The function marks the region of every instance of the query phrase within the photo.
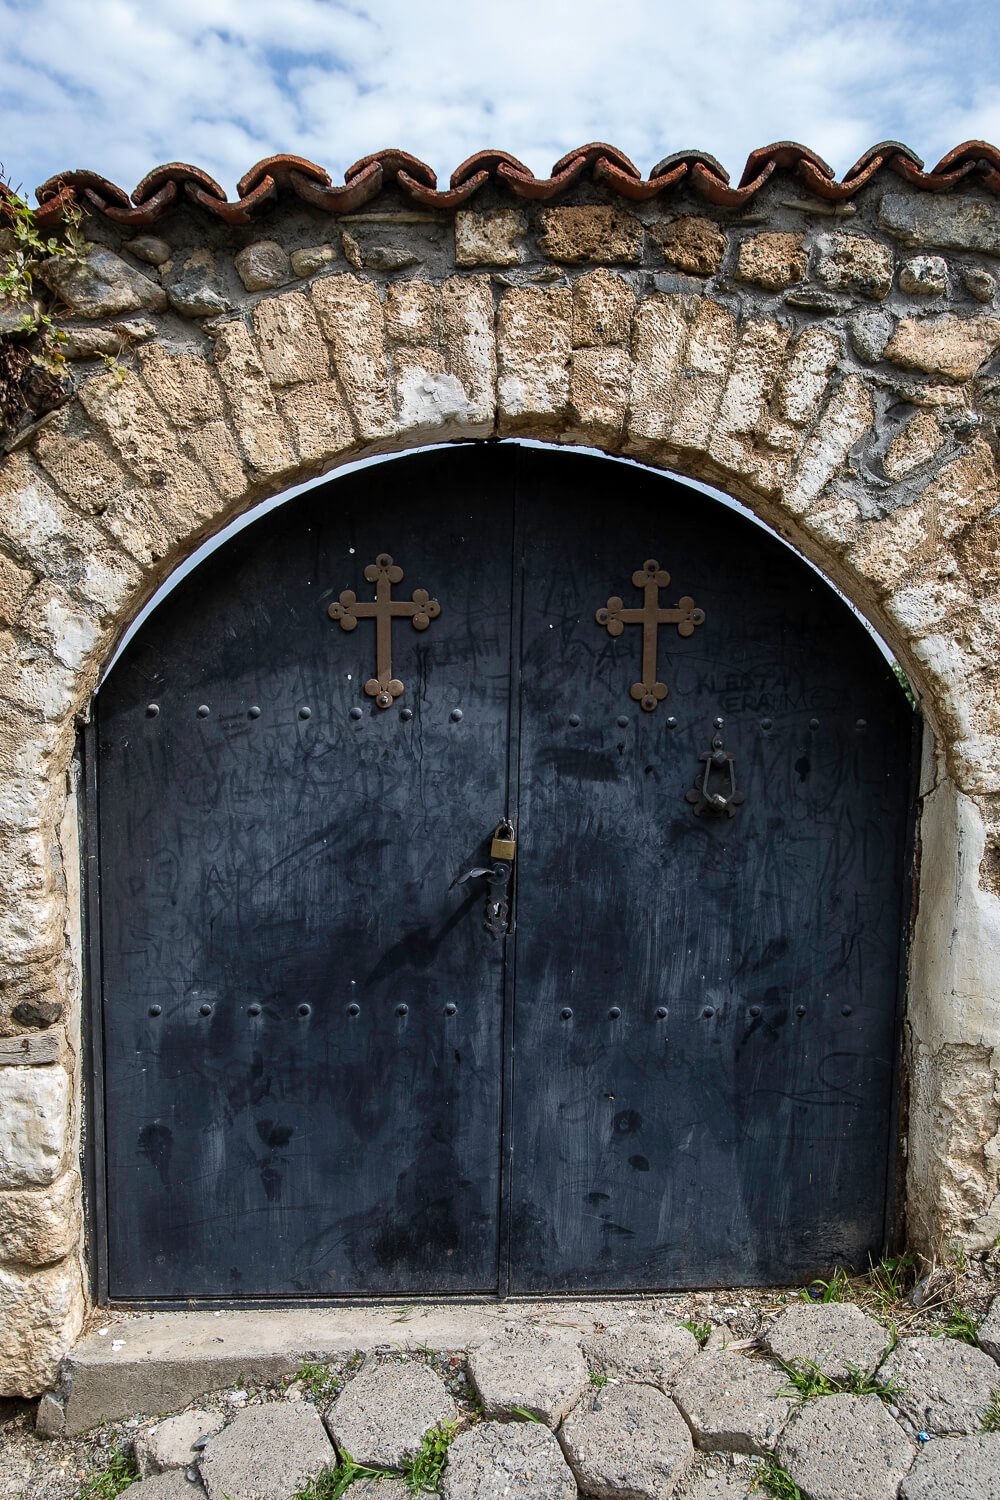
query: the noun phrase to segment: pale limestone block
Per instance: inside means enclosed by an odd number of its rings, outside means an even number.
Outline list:
[[[60,1360],[77,1337],[82,1326],[85,1306],[80,1267],[74,1255],[54,1265],[30,1271],[0,1269],[0,1397],[30,1397],[38,1394],[54,1383]]]
[[[103,512],[112,498],[126,490],[134,481],[127,477],[119,462],[102,446],[90,438],[73,439],[54,426],[43,427],[37,435],[33,447],[39,463],[68,499],[82,510],[92,514]]]
[[[602,446],[616,446],[622,434],[629,395],[630,367],[628,351],[620,346],[580,348],[572,355],[570,379],[570,421]]]
[[[82,1222],[81,1185],[78,1173],[71,1169],[43,1188],[0,1191],[0,1263],[39,1266],[51,1264],[72,1253],[79,1243]]]
[[[1000,320],[978,314],[967,318],[945,314],[938,317],[922,319],[905,319],[900,322],[886,348],[886,357],[899,366],[956,381],[971,379],[983,362],[994,355],[1000,347]]]
[[[7,456],[0,466],[0,536],[20,561],[33,567],[37,572],[61,579],[73,568],[79,558],[99,553],[103,543],[103,537],[88,520],[62,500],[26,453],[19,451]]]
[[[328,380],[319,383],[299,385],[280,392],[278,398],[281,412],[293,436],[301,458],[312,465],[321,467],[350,449],[355,441],[353,424],[336,381]]]
[[[96,647],[103,644],[103,635],[92,615],[83,611],[57,584],[42,582],[34,589],[18,621],[27,634],[66,667],[79,672],[87,664]]]
[[[445,351],[447,368],[461,383],[467,395],[474,417],[470,418],[470,432],[474,424],[477,435],[487,435],[493,431],[496,414],[497,360],[493,288],[487,276],[453,276],[442,283],[440,311],[442,344]]]
[[[901,290],[912,295],[937,296],[942,295],[949,290],[948,266],[941,256],[918,256],[904,263],[899,272],[899,285]]]
[[[35,581],[35,574],[21,567],[4,554],[0,553],[0,623],[12,624]]]
[[[742,472],[753,466],[753,436],[763,420],[772,388],[782,367],[789,338],[788,330],[769,320],[754,320],[744,325],[725,389],[722,396],[709,447],[710,456],[727,467]]]
[[[458,377],[445,369],[444,354],[436,348],[403,345],[396,349],[394,358],[396,405],[400,428],[408,434],[433,433],[443,428],[455,435],[475,426],[477,413]]]
[[[65,1167],[68,1143],[67,1137],[71,1096],[69,1076],[60,1065],[44,1067],[0,1067],[0,1185],[3,1189],[50,1185],[61,1175]]]
[[[143,346],[138,355],[143,381],[167,416],[173,427],[183,429],[196,428],[210,421],[222,419],[225,415],[222,389],[214,368],[204,359],[195,356],[170,354],[154,342]]]
[[[1000,593],[1000,510],[991,509],[981,515],[953,540],[953,548],[962,574],[976,598],[994,597]]]
[[[941,548],[940,538],[936,536],[929,538],[924,507],[920,503],[898,509],[880,521],[868,523],[848,554],[848,559],[855,570],[882,593],[892,589],[918,564],[931,560]]]
[[[64,905],[61,899],[47,895],[19,901],[8,907],[4,894],[0,892],[0,949],[7,964],[21,967],[52,962],[54,955],[62,955],[64,948]]]
[[[599,269],[580,276],[573,286],[573,347],[584,347],[628,343],[637,302],[636,294],[630,285],[619,275],[604,269]]]
[[[643,226],[633,215],[619,208],[597,205],[561,206],[543,210],[540,216],[542,230],[538,242],[541,252],[552,259],[571,264],[594,263],[637,263],[641,260],[643,245]]]
[[[801,522],[805,530],[823,546],[836,555],[841,555],[858,540],[862,526],[859,508],[853,494],[833,489],[825,492],[808,508]]]
[[[566,409],[569,393],[569,361],[571,349],[572,297],[569,289],[532,287],[507,290],[500,301],[497,332],[498,358],[498,402],[500,419],[509,430],[549,431]]]
[[[632,345],[633,362],[630,395],[630,408],[627,427],[629,439],[643,445],[666,438],[670,430],[670,416],[677,377],[688,336],[687,300],[677,295],[656,294],[640,302],[634,321]]]
[[[327,346],[309,298],[301,292],[295,291],[261,301],[253,310],[253,324],[264,369],[272,385],[285,386],[301,383],[323,381],[329,377],[330,369]]]
[[[460,210],[455,217],[455,257],[457,266],[472,267],[480,265],[514,266],[525,257],[523,238],[527,231],[527,219],[523,211],[514,209],[495,209],[488,213]]]
[[[815,325],[804,330],[796,340],[777,384],[775,395],[775,410],[790,422],[802,426],[812,420],[819,409],[829,378],[841,353],[840,339],[836,333]]]
[[[331,346],[336,369],[362,439],[371,440],[391,435],[397,430],[390,395],[385,348],[383,311],[376,288],[349,273],[325,277],[311,284],[310,290],[324,333]]]
[[[51,829],[41,825],[36,828],[24,831],[16,839],[4,840],[0,846],[0,909],[17,908],[19,904],[46,900],[55,894],[56,890],[50,852]]]
[[[996,505],[1000,497],[996,467],[991,448],[985,438],[977,437],[969,445],[966,451],[944,465],[923,491],[922,506],[928,515],[936,514],[941,535],[948,540]]]
[[[671,444],[679,448],[701,451],[708,447],[717,412],[736,351],[738,334],[735,317],[728,309],[708,299],[700,299],[694,306],[688,343],[675,393],[672,417]]]
[[[439,290],[433,283],[417,280],[406,280],[392,283],[387,289],[385,307],[386,330],[390,338],[402,344],[426,345],[435,342],[437,333]]]
[[[148,491],[126,489],[125,492],[113,496],[100,514],[100,525],[138,562],[144,565],[167,556],[172,549],[173,540],[168,526],[156,505],[154,496]]]
[[[649,225],[650,233],[658,244],[665,261],[690,275],[711,276],[720,270],[728,244],[726,237],[714,221],[700,216],[683,215],[671,220],[654,222]]]
[[[102,619],[130,617],[132,608],[143,583],[143,576],[139,567],[116,547],[100,545],[94,553],[83,558],[71,577],[65,583],[68,592],[97,607]]]
[[[288,434],[279,416],[273,395],[257,350],[244,323],[234,320],[221,324],[215,332],[215,361],[232,413],[238,439],[249,464],[257,473],[273,477],[294,467],[295,461]]]
[[[929,572],[895,589],[887,598],[884,605],[887,614],[900,628],[905,637],[912,640],[925,636],[960,611],[966,610],[973,602],[970,590],[959,573],[942,574],[935,568]]]
[[[290,258],[291,269],[297,277],[304,278],[325,270],[338,259],[338,250],[332,243],[324,243],[319,245],[300,249],[292,252]]]
[[[242,457],[234,441],[227,422],[220,420],[211,422],[188,435],[187,446],[196,464],[207,476],[213,487],[224,500],[233,501],[245,495],[249,481]]]
[[[785,490],[784,503],[795,514],[803,513],[818,496],[828,482],[844,463],[851,448],[870,427],[874,419],[874,410],[871,396],[861,379],[851,376],[846,378],[828,402],[800,454],[790,481]]]
[[[882,300],[891,291],[895,259],[891,248],[867,235],[855,233],[828,233],[818,237],[816,248],[815,276],[827,289],[854,292],[873,300]]]
[[[0,632],[0,694],[14,704],[49,721],[55,721],[72,711],[76,700],[77,682],[72,672],[49,656],[38,646],[27,643],[21,644],[7,632]]]
[[[940,449],[944,440],[938,421],[931,412],[921,411],[916,414],[891,443],[886,453],[883,466],[887,477],[895,482],[905,478],[917,468],[931,459]]]
[[[803,279],[806,268],[806,256],[804,234],[788,232],[764,232],[749,236],[739,243],[737,265],[735,275],[737,280],[754,284],[772,291],[781,290]]]

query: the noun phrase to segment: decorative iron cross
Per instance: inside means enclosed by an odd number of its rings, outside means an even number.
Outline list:
[[[691,596],[682,596],[675,607],[661,608],[659,602],[660,590],[669,586],[670,575],[659,567],[658,561],[649,558],[632,576],[633,586],[644,589],[645,597],[643,607],[626,609],[621,598],[617,596],[609,598],[606,606],[596,610],[595,619],[614,637],[621,635],[626,624],[641,624],[643,629],[642,680],[630,686],[630,695],[649,713],[668,696],[667,684],[657,680],[657,659],[658,629],[660,624],[676,624],[680,635],[686,637],[692,635],[696,626],[704,622],[705,612],[696,606]]]
[[[381,553],[364,571],[365,580],[376,584],[375,602],[359,602],[352,589],[340,592],[339,601],[329,605],[327,614],[346,631],[354,631],[360,619],[374,618],[376,625],[376,649],[377,675],[364,683],[364,692],[374,698],[378,707],[386,710],[404,691],[404,683],[392,675],[391,652],[392,619],[409,617],[415,629],[423,632],[441,612],[441,605],[423,589],[413,590],[411,603],[392,599],[392,586],[402,581],[404,573],[389,554]]]

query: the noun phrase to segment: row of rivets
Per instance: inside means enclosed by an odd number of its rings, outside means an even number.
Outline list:
[[[607,1012],[608,1019],[615,1020],[620,1019],[622,1015],[621,1007],[613,1006]],[[762,1007],[758,1005],[749,1006],[748,1013],[751,1018],[757,1019],[763,1014]],[[559,1014],[563,1021],[572,1020],[574,1013],[570,1007],[564,1007]],[[703,1018],[710,1019],[716,1015],[716,1007],[706,1006],[702,1012]],[[667,1007],[659,1007],[655,1012],[656,1019],[661,1020],[666,1019],[668,1015]],[[796,1017],[803,1018],[808,1013],[805,1006],[800,1005],[795,1008]],[[841,1008],[841,1015],[846,1018],[852,1015],[853,1009],[850,1005],[846,1005]]]
[[[581,715],[573,713],[568,716],[567,722],[571,728],[579,728],[582,723]],[[774,726],[773,720],[769,717],[764,717],[759,722],[760,728],[766,732],[771,730]],[[619,728],[627,728],[632,721],[628,716],[622,715],[616,718],[616,723]],[[669,716],[666,720],[666,725],[671,731],[679,727],[679,721],[675,716]],[[868,728],[867,720],[859,718],[854,725],[857,732],[863,732]],[[820,726],[820,720],[814,717],[810,719],[808,727],[815,732]],[[716,718],[713,722],[716,729],[723,729],[725,721],[721,718]],[[645,721],[637,718],[637,723]]]
[[[146,717],[155,718],[160,714],[160,706],[152,701],[146,708]],[[349,711],[349,717],[353,720],[361,720],[364,716],[364,710],[359,706],[353,706]],[[302,720],[309,720],[312,715],[312,709],[306,705],[298,708],[298,717]],[[449,718],[456,723],[461,722],[464,716],[462,708],[455,708],[450,711]],[[197,717],[206,718],[210,716],[211,708],[203,703],[196,708]],[[261,707],[254,705],[247,710],[247,717],[254,720],[261,717]],[[405,708],[400,711],[400,719],[405,723],[413,720],[413,709]]]
[[[247,1009],[247,1014],[254,1019],[261,1016],[263,1007],[258,1003],[253,1003]],[[312,1014],[312,1007],[304,1002],[298,1006],[296,1012],[299,1017],[306,1018]],[[352,1018],[359,1016],[361,1008],[355,1001],[346,1006],[346,1014]],[[213,1014],[214,1008],[210,1003],[203,1003],[199,1008],[199,1015],[206,1018]],[[153,1018],[162,1016],[162,1005],[154,1004],[148,1008],[148,1015]],[[448,1018],[457,1014],[457,1006],[451,1002],[443,1006],[443,1012]],[[400,1017],[405,1017],[409,1011],[408,1004],[400,1003],[395,1008],[395,1014]]]

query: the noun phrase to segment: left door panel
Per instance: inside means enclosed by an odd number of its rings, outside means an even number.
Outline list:
[[[505,453],[488,470],[476,451],[451,450],[373,467],[290,501],[222,546],[175,588],[129,644],[98,695],[98,785],[109,1285],[111,1297],[160,1298],[497,1290],[504,956],[482,931],[480,891],[451,881],[488,852],[488,836],[507,806],[511,639],[512,479]],[[387,551],[403,571],[394,599],[424,588],[442,607],[426,631],[402,617],[392,622],[392,670],[406,691],[385,711],[363,692],[377,661],[373,619],[346,633],[326,612],[343,589],[374,600],[364,567]]]

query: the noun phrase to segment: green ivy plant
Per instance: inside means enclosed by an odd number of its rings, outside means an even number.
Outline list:
[[[0,302],[25,305],[24,316],[13,334],[38,337],[40,348],[36,358],[50,373],[60,374],[66,362],[61,346],[66,342],[66,335],[54,326],[51,317],[34,302],[35,280],[43,262],[50,259],[81,260],[85,242],[81,229],[82,213],[77,205],[69,205],[63,211],[63,234],[44,238],[39,231],[31,207],[19,194],[8,188],[3,204],[3,226],[7,230],[5,247],[0,254]]]

